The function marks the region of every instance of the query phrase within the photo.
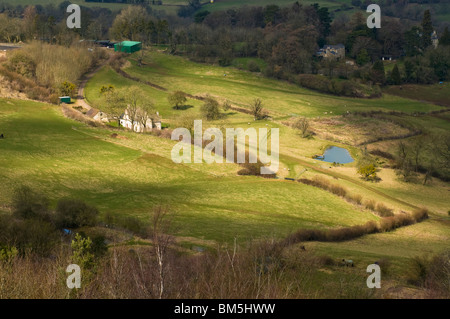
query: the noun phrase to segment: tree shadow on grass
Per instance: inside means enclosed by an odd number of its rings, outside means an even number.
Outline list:
[[[183,106],[178,106],[178,108],[174,106],[173,109],[178,110],[185,110],[195,107],[192,105],[181,105]]]

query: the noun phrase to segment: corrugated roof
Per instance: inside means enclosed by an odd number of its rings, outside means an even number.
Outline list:
[[[139,44],[141,44],[141,42],[131,41],[124,41],[120,43],[120,45],[125,46],[133,46]]]

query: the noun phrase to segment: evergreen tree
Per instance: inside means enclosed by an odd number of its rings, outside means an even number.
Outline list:
[[[426,10],[424,13],[424,16],[422,22],[422,32],[423,30],[422,37],[422,48],[425,49],[431,45],[432,43],[431,39],[431,35],[433,32],[433,28],[430,11]]]
[[[447,26],[445,29],[440,39],[439,40],[439,44],[442,45],[450,45],[450,33]]]
[[[416,78],[415,74],[416,68],[415,64],[411,61],[409,60],[405,60],[404,64],[405,68],[405,74],[407,83],[408,82],[415,82],[416,80]]]
[[[392,71],[391,76],[392,83],[395,85],[397,85],[401,84],[401,78],[398,66],[396,63]]]
[[[358,65],[363,65],[369,62],[370,58],[366,49],[362,49],[357,56],[356,61]]]
[[[381,85],[385,84],[385,71],[383,62],[380,60],[379,60],[374,63],[374,64],[371,71],[371,78],[374,83],[381,84]]]

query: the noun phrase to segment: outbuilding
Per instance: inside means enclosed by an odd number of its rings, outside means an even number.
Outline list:
[[[115,52],[119,52],[132,53],[139,51],[142,49],[142,44],[141,42],[129,41],[125,41],[121,42],[114,44],[114,48]]]
[[[65,103],[70,104],[71,102],[71,97],[69,96],[62,96],[64,97],[59,97],[60,101],[60,103]]]

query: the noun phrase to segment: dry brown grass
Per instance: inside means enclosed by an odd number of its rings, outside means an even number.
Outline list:
[[[370,118],[358,116],[349,116],[345,117],[336,117],[311,120],[311,130],[320,138],[339,142],[351,145],[362,145],[375,140],[388,139],[409,134],[412,132],[408,129],[400,126],[395,123],[375,118]]]

